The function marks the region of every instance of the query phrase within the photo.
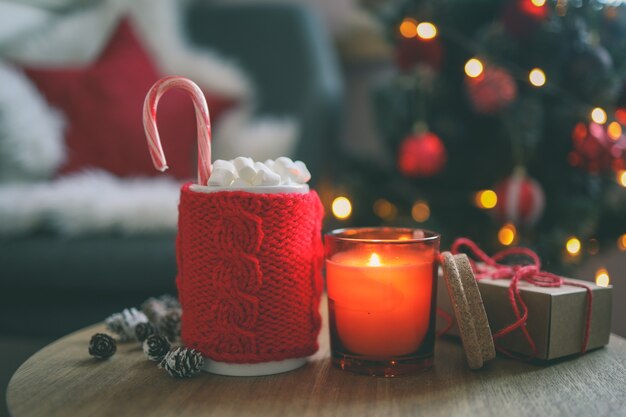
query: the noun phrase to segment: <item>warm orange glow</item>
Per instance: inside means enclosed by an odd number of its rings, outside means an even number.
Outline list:
[[[571,237],[567,240],[566,245],[566,251],[571,255],[575,256],[579,254],[581,249],[581,241],[576,237]]]
[[[596,271],[595,278],[596,285],[603,287],[608,287],[610,283],[610,278],[608,272],[605,268],[600,268]]]
[[[604,109],[600,108],[601,107],[596,107],[591,111],[590,116],[593,121],[598,124],[602,124],[606,123],[607,119],[607,115]]]
[[[332,203],[332,213],[336,218],[341,220],[346,219],[351,215],[352,209],[352,205],[349,199],[343,196],[341,196],[334,199]]]
[[[622,127],[619,123],[614,121],[609,124],[607,128],[607,133],[610,139],[614,140],[614,141],[620,138],[622,134]]]
[[[475,196],[475,203],[477,207],[484,209],[490,209],[494,208],[497,204],[498,199],[497,194],[492,190],[482,190],[477,192]]]
[[[385,199],[379,199],[375,201],[373,206],[373,210],[376,215],[382,219],[387,220],[391,220],[396,217],[397,213],[397,207],[392,203]]]
[[[417,22],[411,18],[407,18],[402,21],[402,22],[399,27],[400,34],[404,37],[407,38],[412,38],[416,36],[417,32]]]
[[[505,246],[508,246],[514,243],[516,239],[516,235],[517,231],[514,225],[510,223],[507,223],[499,230],[498,235],[498,239],[501,244]]]
[[[540,87],[546,84],[546,76],[543,70],[542,70],[538,68],[535,68],[530,71],[529,76],[529,80],[532,85],[536,87]]]
[[[617,174],[617,181],[621,186],[626,188],[626,170],[619,170]]]
[[[467,76],[471,78],[475,78],[479,76],[483,73],[483,68],[484,70],[483,64],[479,59],[475,58],[470,58],[466,63],[464,69]]]
[[[618,238],[617,243],[618,248],[622,251],[626,251],[626,234],[623,234]]]
[[[375,254],[377,253],[372,253],[367,263],[368,266],[382,266],[382,264],[379,255]]]
[[[418,200],[413,204],[411,212],[413,219],[417,222],[424,222],[428,220],[430,216],[430,210],[429,206],[427,202],[422,200]]]
[[[434,39],[437,35],[438,31],[435,25],[429,22],[422,22],[417,25],[416,29],[417,35],[420,39],[425,40],[430,40]]]

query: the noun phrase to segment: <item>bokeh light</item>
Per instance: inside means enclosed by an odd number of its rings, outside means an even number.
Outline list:
[[[606,123],[607,119],[607,115],[604,109],[603,109],[599,107],[595,107],[591,112],[590,116],[593,121],[598,124],[602,124]]]
[[[617,243],[618,248],[622,251],[626,251],[626,234],[623,234],[618,238]]]
[[[483,64],[479,59],[475,58],[470,58],[466,63],[464,68],[465,72],[468,77],[475,78],[481,75],[484,69]]]
[[[544,71],[538,68],[535,68],[530,71],[529,76],[529,80],[532,85],[536,87],[540,87],[546,84],[546,77]]]
[[[423,200],[418,200],[413,204],[411,212],[413,219],[417,222],[424,222],[428,220],[430,216],[430,208],[427,202]]]
[[[617,122],[613,121],[608,125],[607,129],[607,133],[610,139],[614,140],[614,141],[620,138],[622,134],[622,126]]]
[[[615,119],[620,123],[623,125],[626,125],[626,109],[622,108],[618,108],[615,112]]]
[[[430,40],[434,39],[437,35],[437,27],[433,24],[429,22],[422,22],[417,25],[416,29],[417,35],[420,39],[425,40]]]
[[[497,204],[498,199],[497,194],[492,190],[482,190],[477,192],[475,196],[475,203],[477,207],[484,209],[490,209],[494,208]]]
[[[610,285],[610,278],[608,272],[605,268],[600,268],[596,271],[595,278],[596,285],[603,287],[606,287]]]
[[[567,241],[565,246],[566,250],[570,255],[575,256],[579,254],[581,249],[581,241],[576,237],[570,237]]]
[[[417,22],[413,19],[409,18],[405,18],[400,25],[399,28],[400,33],[403,37],[408,38],[412,38],[416,36],[417,32]]]
[[[501,244],[505,246],[508,246],[514,243],[516,239],[517,231],[514,225],[510,223],[508,223],[501,227],[498,233],[498,239]]]
[[[545,5],[546,1],[547,0],[531,0],[531,2],[534,6],[539,7],[543,7]]]
[[[333,200],[332,205],[332,213],[336,218],[341,220],[346,219],[351,215],[352,209],[352,205],[349,199],[343,196],[339,196]]]
[[[382,219],[387,220],[391,220],[396,217],[397,213],[397,207],[392,203],[385,199],[382,198],[375,201],[373,206],[373,210],[376,215]]]
[[[617,180],[618,184],[622,186],[622,187],[626,187],[626,170],[619,170],[617,173]]]

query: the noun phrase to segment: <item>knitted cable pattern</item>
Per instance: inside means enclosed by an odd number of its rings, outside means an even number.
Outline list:
[[[320,200],[314,191],[304,194],[255,194],[244,192],[219,192],[206,194],[191,191],[188,183],[181,190],[177,244],[178,277],[177,286],[183,310],[182,323],[182,338],[185,344],[214,360],[232,363],[254,363],[308,356],[318,350],[317,338],[321,324],[319,304],[322,287],[321,268],[323,257],[321,230],[323,210]]]

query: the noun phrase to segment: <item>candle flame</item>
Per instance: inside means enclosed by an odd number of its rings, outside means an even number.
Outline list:
[[[379,255],[375,254],[377,253],[372,253],[368,261],[367,265],[370,266],[381,266],[382,264]]]

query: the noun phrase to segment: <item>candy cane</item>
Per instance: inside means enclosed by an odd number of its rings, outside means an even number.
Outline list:
[[[155,168],[162,172],[168,169],[157,126],[157,107],[161,96],[171,88],[180,88],[189,93],[194,104],[198,136],[198,181],[200,185],[207,185],[211,172],[211,127],[208,107],[204,95],[199,87],[192,81],[186,78],[177,76],[171,76],[160,79],[152,86],[145,98],[143,109],[143,123],[150,153]]]

